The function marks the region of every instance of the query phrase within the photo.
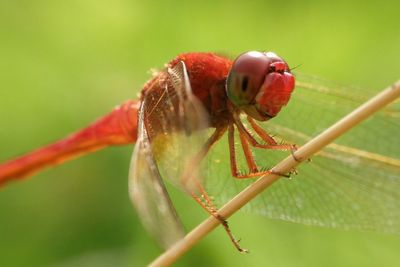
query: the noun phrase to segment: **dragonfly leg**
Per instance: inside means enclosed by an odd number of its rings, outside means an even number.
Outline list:
[[[249,144],[244,134],[242,134],[239,130],[239,136],[241,143],[242,147],[245,157],[248,167],[251,173],[256,173],[258,172],[258,168],[254,158],[254,156],[249,146]]]
[[[202,184],[198,184],[201,195],[201,197],[198,196],[194,194],[192,194],[192,196],[198,204],[212,216],[217,219],[221,223],[229,237],[231,241],[237,250],[242,253],[247,253],[248,251],[247,249],[243,249],[239,244],[240,240],[236,239],[233,235],[232,231],[231,231],[227,221],[223,216],[219,214],[217,209],[213,204],[211,199],[208,195],[207,193],[201,185]]]
[[[247,119],[252,127],[258,135],[265,142],[271,146],[259,145],[253,145],[256,147],[272,149],[285,150],[290,150],[294,160],[298,162],[301,162],[301,160],[295,157],[294,153],[298,148],[299,147],[295,144],[279,144],[262,128],[254,121],[254,119],[248,116]],[[254,139],[244,126],[241,124],[243,129],[248,133],[248,135]],[[250,142],[253,144],[254,140]],[[296,173],[296,170],[293,171]]]
[[[267,149],[278,150],[290,150],[294,160],[300,163],[300,160],[295,157],[294,153],[298,148],[296,144],[278,144],[264,129],[259,126],[253,118],[247,116],[247,119],[254,130],[257,134],[266,144],[260,144],[246,128],[240,120],[236,116],[235,121],[238,126],[238,129],[247,139],[254,147]],[[297,174],[296,169],[292,169],[291,173]],[[290,175],[282,175],[286,177],[290,177]]]
[[[199,166],[200,163],[206,155],[213,145],[217,141],[222,137],[226,130],[226,127],[222,127],[215,130],[215,131],[206,142],[199,153],[189,162],[188,167],[181,179],[181,184],[186,185],[189,181],[193,183],[196,190],[200,196],[197,195],[193,189],[189,189],[189,193],[198,204],[212,216],[217,219],[221,223],[228,235],[233,244],[238,251],[244,253],[248,252],[247,250],[240,247],[239,242],[233,235],[229,227],[227,220],[222,216],[218,212],[217,208],[213,203],[211,198],[201,184],[199,179],[197,177],[193,177],[193,170],[194,166]]]
[[[254,157],[249,146],[248,140],[245,136],[245,134],[239,131],[239,135],[246,160],[248,166],[250,171],[249,173],[240,173],[237,166],[236,151],[234,141],[234,126],[232,123],[228,128],[228,139],[230,155],[230,164],[232,176],[238,179],[252,178],[267,174],[277,174],[286,177],[291,177],[285,174],[279,173],[269,170],[258,170]]]
[[[303,162],[301,160],[296,157],[294,153],[295,153],[298,148],[296,145],[293,145],[293,148],[291,150],[291,154],[293,158],[295,161],[301,163],[299,162]],[[308,159],[309,161],[312,159]]]
[[[279,144],[262,128],[250,117],[247,117],[248,120],[250,124],[256,133],[265,143],[266,144],[260,144],[243,124],[240,119],[236,117],[235,120],[235,124],[237,125],[239,132],[240,132],[245,135],[246,138],[250,143],[253,147],[275,150],[291,150],[293,149],[293,145],[287,144]]]

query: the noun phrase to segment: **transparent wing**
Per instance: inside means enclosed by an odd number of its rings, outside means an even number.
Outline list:
[[[400,105],[398,101],[360,125],[312,158],[311,162],[302,164],[298,169],[299,174],[289,179],[281,179],[262,194],[245,209],[273,218],[313,225],[369,230],[400,234],[400,113]],[[333,86],[326,86],[326,82],[311,77],[298,75],[299,83],[288,106],[284,108],[278,117],[263,125],[266,130],[285,142],[301,145],[322,131],[376,93],[356,88]],[[234,194],[252,182],[232,179],[220,179],[208,183],[210,190],[224,202]],[[270,167],[289,154],[275,151],[258,151],[256,153],[258,164]]]
[[[208,125],[208,117],[202,106],[192,94],[188,77],[184,63],[180,62],[174,67],[160,74],[158,78],[145,93],[139,115],[138,139],[132,159],[129,178],[131,198],[145,226],[164,248],[168,248],[182,237],[184,233],[182,225],[174,208],[161,178],[166,178],[180,188],[186,191],[193,191],[189,186],[193,185],[193,180],[200,181],[200,169],[193,165],[192,159],[200,150],[206,136],[202,132],[206,130]]]
[[[140,109],[139,118],[138,139],[133,152],[129,176],[129,187],[131,199],[140,217],[144,226],[159,243],[165,249],[172,245],[184,236],[184,230],[181,222],[175,210],[164,185],[152,152],[150,142],[148,138],[148,134],[143,122],[144,109],[147,102],[143,101]]]

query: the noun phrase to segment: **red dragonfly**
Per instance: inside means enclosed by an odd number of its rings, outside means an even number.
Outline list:
[[[210,53],[190,53],[179,55],[145,84],[139,100],[129,100],[90,126],[60,141],[0,165],[0,184],[25,177],[44,168],[108,146],[136,143],[129,175],[131,198],[145,225],[164,247],[168,247],[184,235],[182,225],[165,188],[162,177],[167,179],[193,197],[207,211],[221,220],[236,247],[242,250],[231,234],[225,220],[219,217],[209,195],[217,196],[222,202],[251,179],[242,179],[258,176],[269,172],[269,168],[258,168],[253,151],[278,150],[267,155],[274,160],[283,152],[296,147],[276,140],[285,140],[302,143],[337,119],[363,100],[362,95],[339,89],[332,89],[315,84],[315,79],[304,76],[300,92],[294,91],[295,79],[285,61],[275,54],[251,51],[240,55],[235,61]],[[279,183],[265,193],[262,201],[255,202],[251,208],[269,217],[310,224],[335,227],[367,229],[395,233],[400,233],[399,193],[400,175],[399,145],[394,133],[399,132],[398,109],[396,105],[377,116],[360,130],[362,138],[341,140],[323,152],[294,179]],[[218,176],[219,159],[210,151],[223,136],[228,131],[229,163],[232,176],[239,179],[234,181],[208,177],[212,175]],[[241,162],[235,144],[238,137],[247,171],[239,171]],[[256,121],[268,121],[265,125],[271,131],[280,135],[272,138]],[[289,101],[292,95],[291,108],[274,118]],[[389,147],[377,146],[377,140],[382,140]],[[377,129],[385,129],[384,133],[378,136]],[[211,161],[207,169],[199,166]]]

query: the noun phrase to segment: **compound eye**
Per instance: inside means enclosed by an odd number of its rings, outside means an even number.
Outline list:
[[[238,106],[246,105],[252,102],[264,81],[265,75],[269,72],[269,67],[272,61],[265,53],[254,51],[250,51],[240,55],[234,62],[228,77],[227,88],[227,92],[228,96],[233,103]]]

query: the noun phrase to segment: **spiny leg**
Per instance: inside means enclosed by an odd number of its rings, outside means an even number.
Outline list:
[[[262,144],[257,141],[254,137],[246,128],[238,117],[234,117],[235,121],[235,123],[237,126],[240,133],[244,134],[246,138],[250,143],[253,146],[259,148],[269,149],[274,150],[293,150],[293,145],[283,144],[279,144],[263,129],[259,126],[257,124],[252,118],[248,117],[248,120],[252,127],[260,138],[267,144]]]
[[[236,178],[237,177],[240,175],[238,171],[237,164],[235,148],[234,137],[234,125],[232,124],[231,123],[228,127],[228,139],[229,149],[230,163],[230,167],[232,176]]]
[[[228,235],[233,244],[238,251],[244,253],[249,251],[240,247],[239,242],[233,235],[230,229],[227,221],[224,217],[219,214],[217,209],[212,202],[211,198],[205,190],[199,181],[198,177],[193,177],[193,173],[196,173],[192,171],[195,166],[199,166],[201,162],[207,154],[215,142],[219,140],[226,131],[226,127],[221,128],[217,128],[210,138],[206,142],[199,153],[191,160],[187,167],[188,167],[181,179],[181,183],[184,185],[188,183],[188,179],[192,179],[195,184],[196,189],[200,192],[200,197],[195,193],[191,190],[189,190],[189,193],[200,206],[221,223]]]
[[[247,115],[247,119],[250,124],[255,131],[262,139],[262,140],[268,144],[273,145],[277,145],[277,143],[274,139],[274,138],[269,135],[269,134],[265,132],[265,130],[258,125],[254,120],[254,119],[248,116]]]
[[[254,130],[261,139],[270,145],[259,144],[252,135],[243,124],[239,118],[235,116],[235,123],[239,124],[238,129],[243,132],[248,139],[251,144],[255,147],[276,150],[290,150],[292,156],[295,161],[300,162],[300,160],[295,157],[294,153],[298,148],[296,144],[279,144],[275,141],[273,137],[268,134],[262,127],[260,127],[254,119],[247,115],[247,119]],[[289,173],[297,174],[296,168]],[[283,175],[289,177],[291,175]]]
[[[216,209],[207,193],[201,185],[199,185],[199,189],[201,193],[201,197],[204,199],[205,203],[203,202],[201,198],[194,194],[192,194],[192,196],[198,204],[221,223],[229,237],[231,241],[237,250],[242,253],[247,253],[248,251],[247,249],[243,249],[239,244],[240,240],[238,240],[234,237],[232,232],[229,227],[228,222],[223,216],[219,214],[217,209]]]
[[[259,171],[255,162],[254,157],[251,151],[246,138],[244,134],[239,131],[239,134],[246,161],[250,170],[250,172],[246,174],[243,174],[238,171],[237,164],[236,154],[234,140],[234,126],[232,123],[228,128],[228,139],[230,155],[230,164],[232,176],[238,179],[252,178],[263,175],[268,174],[279,174],[277,175],[288,177],[286,174],[276,173],[270,170]]]
[[[250,148],[247,140],[244,134],[242,134],[239,130],[239,135],[242,147],[245,157],[248,167],[251,173],[255,173],[258,172],[258,168],[254,158],[254,156]]]
[[[285,145],[286,144],[281,145],[277,144],[277,142],[262,128],[254,121],[254,119],[248,116],[247,115],[247,120],[248,120],[252,127],[258,135],[259,136],[263,139],[263,141],[269,144],[279,148],[283,148],[283,150],[291,150],[291,153],[295,161],[300,162],[302,162],[300,160],[295,157],[294,153],[298,148],[299,147],[295,144]]]
[[[245,174],[238,172],[236,153],[235,145],[234,140],[234,126],[232,123],[228,128],[228,139],[230,155],[230,164],[232,176],[238,179],[251,178],[272,172],[268,171],[264,172],[259,172],[257,167],[253,156],[246,139],[243,134],[239,133],[240,138],[245,157],[251,173]]]

